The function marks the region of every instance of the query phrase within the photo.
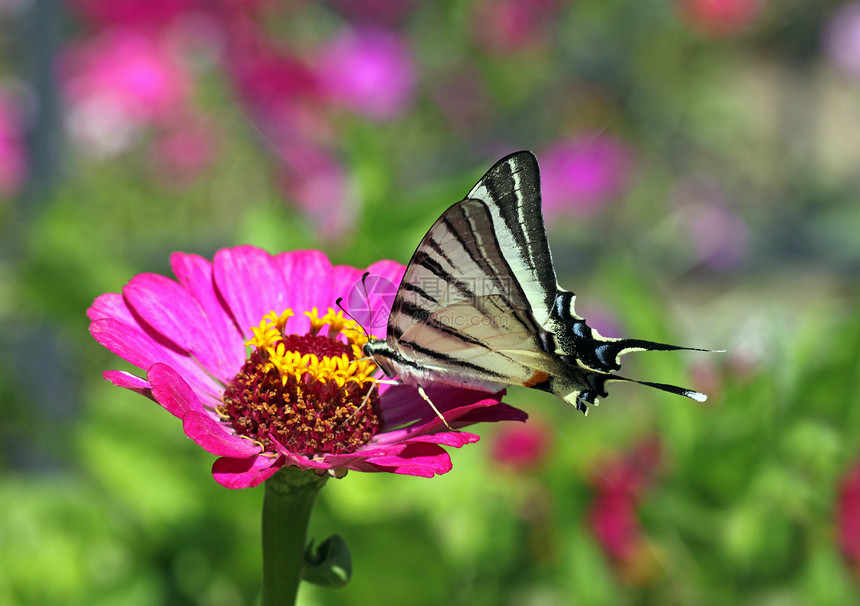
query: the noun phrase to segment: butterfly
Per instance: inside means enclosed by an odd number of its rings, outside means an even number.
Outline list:
[[[547,240],[542,213],[538,162],[532,152],[520,151],[501,159],[484,175],[463,200],[450,206],[427,232],[410,259],[391,306],[385,340],[371,338],[362,349],[388,377],[417,386],[423,397],[433,406],[422,386],[438,383],[495,392],[514,384],[555,394],[584,413],[607,394],[606,384],[613,381],[630,381],[704,402],[706,394],[667,384],[629,379],[613,373],[620,369],[620,357],[632,351],[707,350],[669,345],[638,339],[602,337],[574,312],[574,293],[558,286]]]

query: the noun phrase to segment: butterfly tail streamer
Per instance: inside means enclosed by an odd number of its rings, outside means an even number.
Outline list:
[[[712,352],[716,350],[679,346],[631,338],[607,338],[597,335],[581,322],[586,329],[567,333],[576,338],[558,339],[570,362],[573,357],[580,366],[600,372],[612,372],[621,369],[621,357],[626,354],[638,351],[693,351]]]
[[[587,373],[584,382],[588,385],[588,389],[575,388],[565,394],[556,392],[561,397],[586,415],[588,410],[587,404],[595,405],[599,403],[598,397],[607,397],[606,384],[610,382],[630,382],[646,386],[677,395],[683,396],[701,403],[707,401],[707,395],[698,391],[670,384],[633,379],[610,373],[592,371]]]

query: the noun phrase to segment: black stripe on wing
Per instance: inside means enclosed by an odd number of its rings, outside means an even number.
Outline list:
[[[509,155],[498,162],[489,170],[469,193],[468,198],[478,199],[486,203],[491,212],[497,238],[530,301],[530,305],[537,314],[546,314],[552,306],[557,285],[542,214],[539,170],[537,160],[531,152],[521,151]],[[538,315],[538,321],[542,323],[547,319]]]
[[[506,379],[505,375],[499,373],[488,367],[462,360],[452,355],[439,352],[423,346],[416,342],[407,340],[401,340],[400,343],[404,347],[421,354],[432,360],[445,363],[460,370],[467,369],[479,374],[480,375],[485,375],[494,379]],[[425,364],[415,363],[408,364],[417,367],[425,367]],[[400,354],[400,361],[408,360],[409,358]]]
[[[485,203],[477,200],[464,200],[448,208],[425,235],[409,262],[389,316],[389,335],[393,334],[393,328],[402,323],[405,317],[416,319],[427,317],[440,310],[463,302],[478,301],[485,297],[501,297],[506,308],[530,310],[530,304],[495,237],[491,212]],[[396,348],[396,339],[388,338],[389,346]],[[481,306],[476,304],[475,309],[486,315]]]

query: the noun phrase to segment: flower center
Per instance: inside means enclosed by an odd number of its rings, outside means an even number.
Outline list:
[[[304,314],[310,318],[311,328],[306,335],[287,334],[285,327],[293,312],[289,309],[278,315],[273,312],[266,314],[258,327],[251,328],[254,336],[245,344],[253,348],[243,367],[226,388],[218,410],[238,433],[260,442],[267,451],[277,452],[273,440],[289,451],[309,456],[350,453],[368,442],[380,429],[381,417],[376,379],[371,375],[377,368],[372,361],[362,360],[361,348],[368,339],[354,321],[345,318],[331,309],[320,319],[315,309]],[[322,335],[320,330],[327,325],[329,329]]]

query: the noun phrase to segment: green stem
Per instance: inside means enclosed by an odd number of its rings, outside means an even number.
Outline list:
[[[265,482],[262,523],[263,573],[262,606],[294,606],[305,565],[305,549],[309,519],[318,494],[328,476],[319,476],[310,471],[302,471],[295,468],[283,468]]]

